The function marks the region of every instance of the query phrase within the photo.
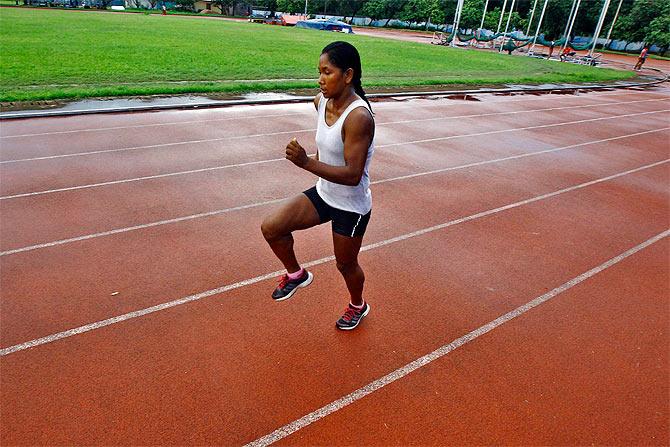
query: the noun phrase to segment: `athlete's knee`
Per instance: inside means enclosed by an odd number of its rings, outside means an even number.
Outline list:
[[[269,242],[274,241],[284,236],[283,232],[279,225],[277,225],[275,220],[271,217],[266,217],[261,225],[261,231],[265,239]]]
[[[347,276],[356,273],[360,268],[357,260],[352,260],[354,261],[349,261],[345,262],[337,261],[336,264],[337,268],[343,276]]]

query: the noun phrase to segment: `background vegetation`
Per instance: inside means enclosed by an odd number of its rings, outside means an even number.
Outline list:
[[[190,17],[16,8],[2,8],[0,14],[0,101],[7,101],[169,93],[245,92],[316,88],[318,54],[330,41],[345,39],[355,44],[361,53],[364,64],[364,86],[369,87],[387,87],[437,85],[489,85],[511,83],[587,82],[628,78],[632,73],[506,55],[493,52],[457,49],[355,35],[340,34],[304,29]]]
[[[437,24],[452,24],[457,0],[308,0],[308,14],[328,14],[349,17],[354,15],[376,19],[397,19],[417,23],[431,22]],[[670,45],[670,0],[623,0],[621,10],[611,38],[631,42],[641,41],[658,45],[665,53]],[[572,0],[549,0],[541,31],[547,34],[547,39],[559,39],[563,33],[572,5]],[[605,0],[584,0],[581,4],[572,35],[592,36]],[[485,0],[465,0],[460,25],[462,29],[475,29],[479,27],[484,9]],[[534,0],[517,0],[511,20],[511,26],[523,31],[527,31]],[[304,12],[305,0],[258,0],[253,4],[268,10]],[[489,0],[488,8],[484,28],[496,31],[504,0]],[[605,21],[605,30],[609,29],[620,0],[612,0]],[[531,28],[531,34],[536,29],[543,0],[539,0]],[[512,3],[508,0],[507,9]],[[605,37],[606,32],[600,37]]]

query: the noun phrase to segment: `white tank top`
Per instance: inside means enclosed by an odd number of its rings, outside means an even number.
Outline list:
[[[319,178],[316,185],[317,191],[322,199],[329,205],[338,209],[364,215],[370,211],[372,206],[372,197],[369,187],[370,183],[368,169],[374,150],[374,138],[369,147],[362,177],[358,185],[354,186],[343,185]],[[347,117],[351,111],[359,107],[364,107],[371,112],[367,103],[361,99],[356,100],[351,103],[331,127],[326,122],[326,109],[327,99],[321,96],[318,107],[318,122],[316,136],[319,160],[333,166],[344,166],[344,143],[342,137],[342,127]]]

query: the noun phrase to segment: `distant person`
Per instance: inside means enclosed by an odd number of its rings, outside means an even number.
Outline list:
[[[642,67],[645,62],[648,55],[649,46],[645,46],[642,50],[638,58],[638,60],[634,68],[634,70],[639,71]]]
[[[555,41],[552,40],[550,43],[549,49],[549,53],[548,58],[550,58],[552,57],[555,46]]]
[[[365,275],[358,262],[358,257],[364,235],[371,215],[372,203],[368,170],[374,150],[375,124],[370,105],[361,84],[362,69],[359,53],[352,44],[340,41],[329,44],[322,51],[318,64],[320,93],[313,100],[317,111],[316,158],[308,157],[304,148],[293,138],[286,147],[285,157],[294,164],[318,177],[315,186],[292,198],[264,219],[261,228],[264,237],[288,272],[279,278],[279,284],[271,295],[276,302],[288,299],[300,288],[308,286],[312,282],[313,274],[301,266],[295,255],[292,232],[310,228],[330,221],[336,265],[346,284],[351,300],[335,325],[339,330],[353,330],[369,312],[371,307],[362,297]]]
[[[512,53],[514,49],[514,44],[513,44],[511,39],[509,39],[507,43],[504,47],[504,48],[508,53],[508,55],[512,55]]]
[[[560,56],[560,60],[563,62],[567,60],[569,56],[570,57],[576,55],[576,53],[575,51],[571,51],[571,48],[568,46],[566,46],[563,50]]]
[[[167,10],[165,4],[163,4],[161,9],[162,11],[162,15],[167,15]]]

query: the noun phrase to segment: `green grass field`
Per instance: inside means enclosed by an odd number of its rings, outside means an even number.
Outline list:
[[[328,32],[190,17],[13,8],[0,8],[0,102],[109,96],[190,93],[282,91],[316,86],[318,56],[323,46],[334,40],[347,40],[355,44],[363,57],[363,87],[383,87],[437,85],[488,85],[508,83],[584,82],[628,79],[633,73],[559,63],[482,51],[472,51]]]

